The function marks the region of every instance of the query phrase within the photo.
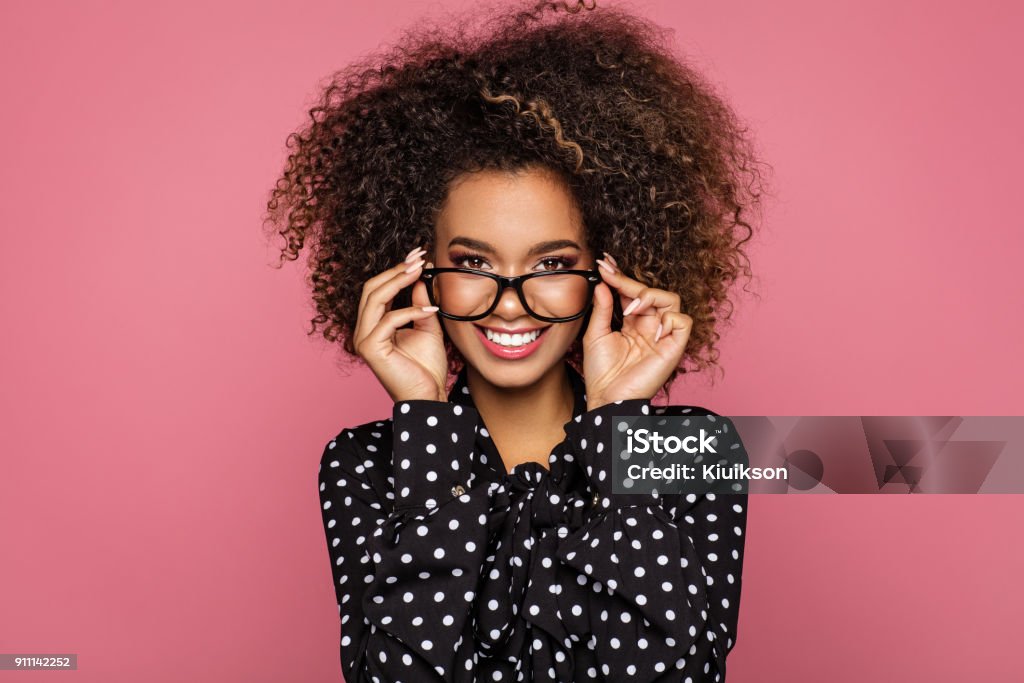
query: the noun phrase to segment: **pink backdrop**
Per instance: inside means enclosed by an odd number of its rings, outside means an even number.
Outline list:
[[[299,268],[275,270],[259,224],[265,194],[283,163],[285,134],[302,121],[318,79],[442,3],[60,2],[5,3],[0,11],[3,260],[0,515],[0,652],[77,652],[81,670],[19,678],[94,681],[338,681],[338,616],[315,491],[321,448],[340,428],[388,415],[388,398],[365,371],[344,377],[329,346],[303,335],[310,311]],[[1024,26],[1020,3],[857,2],[662,2],[635,5],[668,26],[756,129],[778,189],[754,261],[762,300],[745,302],[722,344],[726,378],[713,389],[695,378],[679,385],[673,399],[706,405],[723,414],[1024,414],[1020,260],[1024,239],[1017,210],[1024,113],[1017,42]],[[751,500],[739,642],[730,659],[729,681],[1007,680],[1023,671],[1018,650],[1022,607],[1021,496],[809,497],[760,496]]]

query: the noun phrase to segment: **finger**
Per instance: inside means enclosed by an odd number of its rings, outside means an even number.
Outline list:
[[[413,287],[411,297],[411,303],[415,306],[430,306],[431,304],[427,291],[427,286],[425,282],[421,280],[416,283]]]
[[[655,290],[643,290],[639,296],[633,299],[627,304],[623,310],[623,316],[626,317],[631,315],[635,317],[640,315],[649,314],[657,314],[657,311],[651,308],[655,301]]]
[[[663,346],[674,348],[680,353],[687,344],[693,323],[692,318],[686,314],[670,311],[662,314],[659,329],[654,340],[657,347]]]
[[[596,259],[596,262],[601,270],[602,279],[622,294],[631,298],[636,298],[645,285],[638,281],[625,275],[619,268],[606,260]]]
[[[403,261],[383,271],[365,281],[361,294],[360,307],[364,303],[369,293],[376,289],[383,283],[389,280],[394,276],[400,274],[413,263],[423,259],[425,251],[421,246],[409,252]]]
[[[442,332],[441,320],[439,315],[433,315],[422,318],[419,318],[414,321],[414,327],[419,330],[432,333],[441,336]],[[418,281],[413,287],[411,300],[413,305],[423,308],[431,306],[427,293],[427,287],[426,283],[422,281]]]
[[[656,314],[660,315],[669,311],[679,312],[681,308],[681,297],[676,293],[661,289],[649,287],[645,287],[640,293],[638,297],[634,298],[624,310],[624,315]]]
[[[594,291],[594,303],[587,329],[583,338],[585,343],[589,343],[611,333],[611,325],[613,313],[613,296],[611,290],[603,283],[598,283]]]
[[[398,308],[384,315],[363,342],[361,346],[364,354],[376,352],[381,355],[385,355],[391,350],[393,337],[399,328],[409,323],[429,317],[436,317],[437,307],[417,307]]]
[[[391,274],[389,279],[378,280],[378,284],[373,289],[364,287],[364,295],[357,317],[357,331],[355,337],[357,341],[368,335],[385,313],[387,313],[393,300],[400,290],[414,283],[419,277],[425,262],[421,259],[410,264],[400,264],[395,268],[401,268],[399,272]]]
[[[623,333],[632,333],[644,338],[650,343],[653,343],[653,339],[661,319],[661,313],[651,305],[652,295],[646,294],[638,298],[634,299],[625,306],[622,325]]]
[[[608,275],[608,280],[611,280],[618,269],[618,267],[611,258],[606,255],[607,261],[599,259],[595,259],[595,261],[601,269],[602,280],[604,281],[606,272]],[[633,299],[622,292],[618,290],[612,290],[614,295],[619,299],[620,310],[625,310]]]
[[[623,299],[624,315],[628,315],[641,310],[641,305],[637,304],[630,310],[634,300],[641,298],[646,299],[642,309],[652,306],[658,309],[659,313],[668,310],[679,310],[681,301],[679,295],[662,289],[653,288],[625,275],[619,268],[604,260],[598,259],[596,261],[601,269],[602,280],[609,284],[623,297],[628,297],[628,301]]]
[[[417,247],[409,252],[406,256],[404,260],[405,263],[412,263],[420,257],[424,256],[426,252],[426,248],[422,247]]]

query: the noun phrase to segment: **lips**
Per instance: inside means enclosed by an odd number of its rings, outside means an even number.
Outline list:
[[[484,345],[493,355],[505,359],[518,359],[526,357],[535,351],[540,345],[548,328],[517,328],[513,329],[487,328],[474,324],[474,329]]]

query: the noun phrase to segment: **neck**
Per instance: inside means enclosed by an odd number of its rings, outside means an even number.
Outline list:
[[[467,383],[476,408],[506,460],[517,459],[523,454],[516,454],[518,443],[524,446],[536,437],[549,440],[554,437],[557,444],[565,423],[572,419],[575,399],[565,362],[555,365],[536,382],[528,386],[511,388],[499,387],[492,384],[471,366],[467,366]]]

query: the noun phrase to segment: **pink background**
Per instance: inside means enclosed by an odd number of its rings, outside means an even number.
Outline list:
[[[80,671],[0,677],[92,681],[338,681],[337,614],[316,493],[318,461],[325,442],[341,428],[389,415],[387,396],[364,370],[345,377],[331,347],[304,335],[310,310],[299,267],[273,270],[276,244],[265,245],[259,227],[264,198],[284,160],[283,139],[304,117],[319,78],[392,37],[405,23],[451,3],[8,2],[0,11],[3,262],[0,471],[0,652],[76,652]],[[724,380],[713,389],[697,378],[678,384],[673,400],[706,405],[723,414],[1024,414],[1020,258],[1024,245],[1019,214],[1024,103],[1020,93],[1022,14],[1020,3],[855,2],[664,2],[634,5],[676,31],[679,42],[714,79],[757,132],[764,155],[774,165],[776,191],[754,259],[762,299],[745,301],[723,343]],[[1009,680],[1022,672],[1019,651],[1024,555],[1020,543],[1021,496],[759,496],[751,500],[739,642],[730,659],[729,681]]]

